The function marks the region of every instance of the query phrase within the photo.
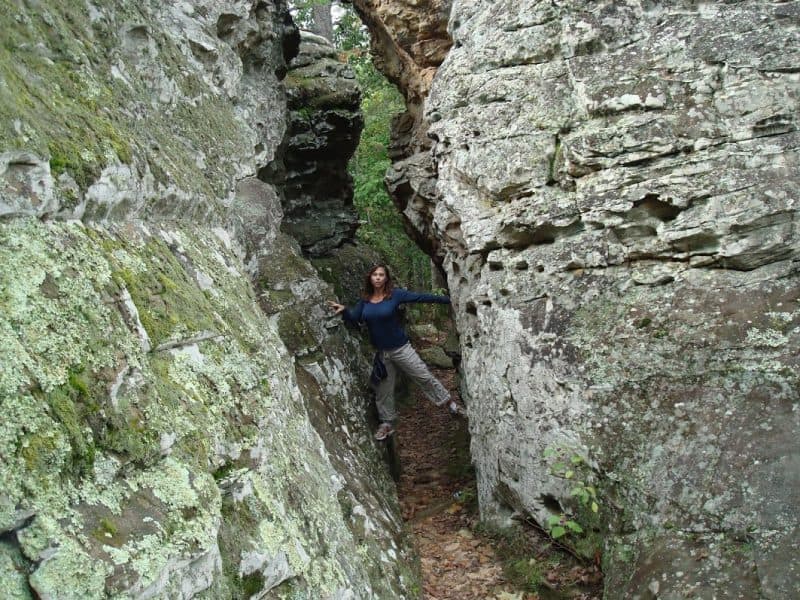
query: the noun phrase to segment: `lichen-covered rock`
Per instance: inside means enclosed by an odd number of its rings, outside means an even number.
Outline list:
[[[26,567],[26,562],[19,549],[3,541],[0,544],[0,583],[5,597],[9,598],[9,600],[33,600],[27,578]]]
[[[15,536],[31,570],[30,587],[42,598],[62,597],[64,589],[77,596],[190,597],[206,589],[234,598],[288,585],[309,597],[403,597],[414,584],[413,572],[403,574],[401,556],[408,553],[386,475],[375,461],[360,404],[354,404],[352,376],[339,357],[353,354],[345,336],[330,337],[315,363],[296,346],[305,366],[297,375],[280,336],[282,326],[260,311],[241,264],[224,239],[200,228],[153,229],[129,224],[104,228],[17,219],[2,225],[2,387],[0,397],[6,417],[0,437],[2,496],[0,527]],[[306,283],[323,294],[325,287],[306,265]],[[284,276],[294,278],[304,263],[298,253]],[[22,571],[4,558],[4,579]]]
[[[355,302],[360,296],[362,289],[365,273],[373,266],[383,261],[377,251],[368,246],[361,244],[346,244],[332,252],[328,256],[312,258],[311,261],[322,278],[333,287],[337,297],[346,302]]]
[[[517,510],[543,523],[564,510],[593,533],[604,535],[607,598],[704,596],[792,598],[800,587],[795,503],[800,459],[800,270],[798,113],[798,3],[516,2],[455,0],[448,19],[454,46],[438,70],[425,103],[426,130],[435,142],[429,156],[406,158],[388,178],[409,221],[446,268],[462,341],[465,389],[483,516],[500,520]],[[566,540],[591,554],[598,540],[572,533]],[[597,492],[597,513],[579,500],[587,485]],[[557,454],[575,462],[575,469],[555,464]]]
[[[0,24],[6,33],[0,64],[5,84],[0,90],[0,145],[4,150],[0,180],[0,213],[55,215],[86,220],[186,216],[223,220],[225,203],[233,199],[236,179],[253,174],[272,159],[285,127],[284,102],[275,72],[283,65],[280,3],[264,4],[257,10],[252,2],[133,3],[120,0],[112,3],[37,3],[35,8],[15,2],[0,14]]]
[[[0,17],[5,39],[0,54],[0,337],[0,578],[4,594],[21,598],[384,598],[413,597],[418,585],[391,482],[367,430],[358,344],[322,308],[333,293],[280,228],[283,214],[278,190],[265,179],[285,136],[287,110],[281,78],[298,42],[283,1],[135,3],[120,1],[108,3],[58,2],[14,3]]]

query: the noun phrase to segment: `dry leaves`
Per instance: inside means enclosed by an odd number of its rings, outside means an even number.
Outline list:
[[[455,447],[459,440],[466,442],[466,423],[449,415],[445,410],[434,406],[416,389],[416,401],[413,406],[401,410],[398,426],[398,443],[402,464],[402,474],[398,487],[403,517],[413,531],[417,550],[421,558],[423,600],[539,600],[539,595],[514,588],[505,578],[501,561],[489,537],[473,533],[477,521],[476,508],[467,498],[474,495],[475,482],[471,475],[453,475],[465,471],[452,468],[457,457],[465,455],[467,449]],[[597,569],[578,567],[576,571],[567,571],[569,566],[545,572],[543,586],[555,588],[567,583],[598,583],[602,576]],[[436,375],[452,391],[453,371],[436,371]],[[463,436],[453,435],[459,427],[463,428]]]
[[[475,519],[463,502],[456,500],[454,495],[475,485],[471,477],[460,477],[449,474],[450,463],[458,453],[452,446],[454,428],[467,426],[464,422],[453,418],[445,410],[435,407],[419,393],[415,405],[402,412],[398,423],[398,435],[403,471],[399,485],[403,516],[412,527],[421,561],[424,599],[429,600],[462,600],[495,598],[500,593],[510,594],[515,591],[506,588],[501,565],[489,542],[475,536],[471,529]],[[446,385],[451,384],[452,373],[446,371],[436,373]],[[504,597],[516,600],[528,600],[518,594]]]

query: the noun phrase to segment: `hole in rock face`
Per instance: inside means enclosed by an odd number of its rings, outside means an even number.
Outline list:
[[[563,509],[560,504],[558,500],[552,495],[548,494],[543,494],[540,498],[545,508],[554,513],[562,513]]]
[[[471,301],[468,301],[465,309],[468,314],[475,316],[477,316],[477,307],[475,303]]]
[[[752,129],[753,133],[757,136],[764,136],[793,131],[796,129],[795,120],[794,116],[788,113],[784,113],[771,116],[760,120],[753,124]]]
[[[629,224],[623,227],[617,227],[613,228],[614,233],[621,242],[625,243],[657,236],[657,232],[656,229],[648,225],[642,224]]]
[[[504,267],[502,263],[493,261],[488,264],[490,271],[500,271],[504,270]]]
[[[674,220],[682,210],[682,209],[659,199],[658,194],[647,194],[640,200],[633,203],[635,209],[642,209],[650,216],[654,217],[664,222]]]
[[[143,44],[148,42],[150,36],[147,27],[143,25],[139,25],[129,28],[125,35],[127,39],[131,41],[141,43]]]
[[[486,299],[481,302],[481,303],[483,306],[490,307],[492,306],[492,302],[490,300]]]
[[[515,264],[515,269],[518,270],[523,271],[528,269],[529,267],[528,263],[525,261],[520,261]]]
[[[508,296],[510,293],[508,289],[504,288],[503,288],[499,290],[500,295],[504,297]]]
[[[576,236],[585,230],[585,226],[579,218],[565,225],[558,225],[548,222],[533,226],[522,226],[510,224],[503,228],[498,234],[506,247],[521,249],[533,246],[553,244],[558,240]]]
[[[225,40],[233,32],[235,24],[239,22],[242,19],[238,15],[226,13],[222,13],[217,20],[217,36],[221,39]]]
[[[539,273],[545,272],[544,271],[544,266],[540,264],[535,267],[535,271]]]
[[[551,244],[555,242],[556,238],[555,232],[552,228],[546,227],[541,227],[533,232],[531,236],[530,243],[532,245],[536,245]]]

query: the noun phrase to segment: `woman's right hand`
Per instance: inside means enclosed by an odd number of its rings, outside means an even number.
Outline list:
[[[345,310],[345,306],[332,301],[327,301],[327,305],[334,310],[334,314],[337,315],[341,313]]]

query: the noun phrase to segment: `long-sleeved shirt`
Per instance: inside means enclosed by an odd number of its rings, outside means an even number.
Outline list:
[[[342,314],[344,319],[352,323],[366,322],[372,344],[379,350],[386,350],[400,347],[406,344],[409,340],[399,321],[398,308],[401,303],[450,303],[450,298],[446,296],[411,292],[401,288],[395,288],[392,292],[391,296],[377,303],[362,299],[351,309],[345,309]]]

